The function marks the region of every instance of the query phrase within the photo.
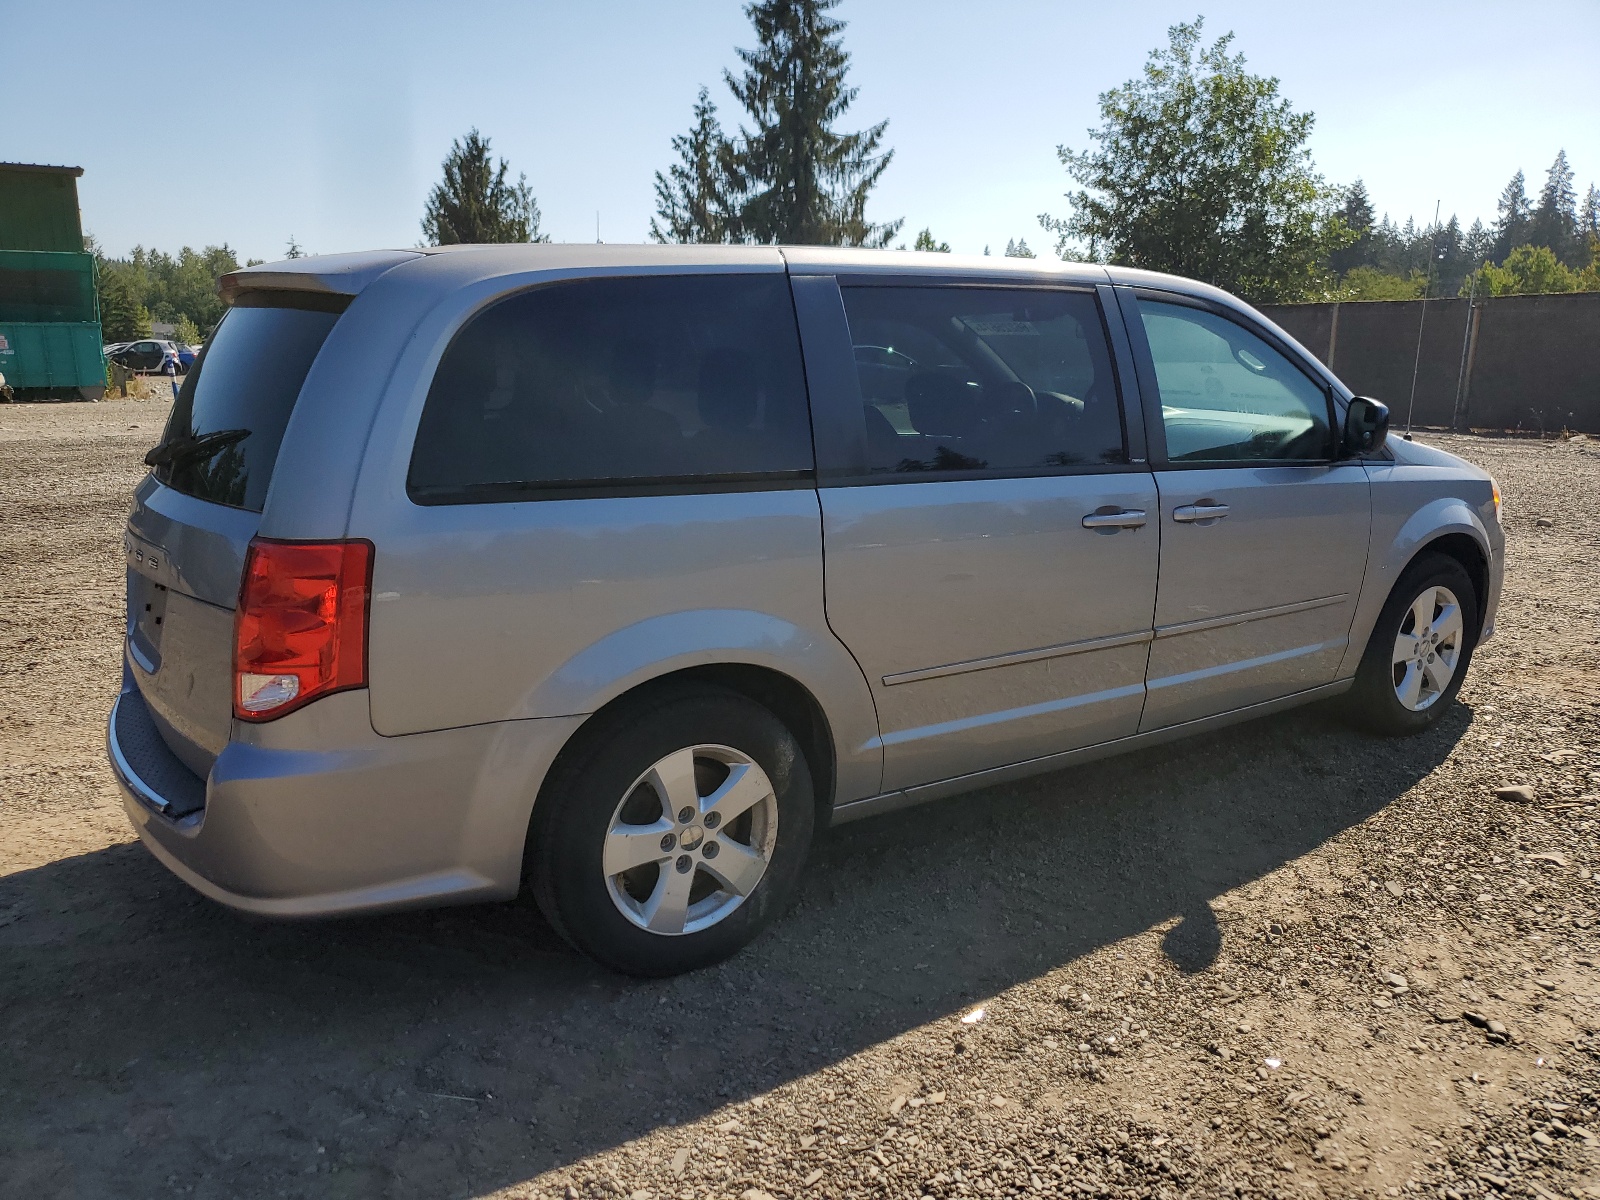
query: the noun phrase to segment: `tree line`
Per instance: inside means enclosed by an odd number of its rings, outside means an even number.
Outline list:
[[[175,325],[174,340],[187,343],[200,343],[221,319],[225,308],[217,292],[217,283],[222,275],[242,267],[234,250],[226,244],[195,249],[185,246],[175,255],[138,246],[125,258],[108,258],[90,236],[85,247],[96,259],[102,335],[107,342],[132,341],[151,336],[152,320]],[[298,254],[298,248],[291,238],[290,250]]]
[[[1580,203],[1566,152],[1558,153],[1535,200],[1520,169],[1502,193],[1495,222],[1463,229],[1457,217],[1423,226],[1376,217],[1363,181],[1336,188],[1319,175],[1307,145],[1316,119],[1281,95],[1277,78],[1250,73],[1229,32],[1207,45],[1201,18],[1169,28],[1166,45],[1151,51],[1140,75],[1098,96],[1101,122],[1084,148],[1056,147],[1071,184],[1065,213],[1038,217],[1060,258],[1148,268],[1205,280],[1256,303],[1600,289],[1600,195],[1592,183]],[[672,162],[655,176],[650,237],[662,243],[813,244],[905,249],[903,219],[869,220],[868,199],[893,161],[885,120],[859,130],[840,128],[856,98],[835,0],[754,0],[746,6],[755,48],[736,48],[739,69],[723,71],[723,82],[740,107],[736,126],[726,129],[707,87],[697,90],[688,131],[671,139]],[[525,175],[512,182],[506,159],[495,160],[489,140],[474,128],[453,143],[425,206],[422,228],[427,244],[546,241],[539,206]],[[152,317],[202,335],[221,317],[215,278],[240,264],[225,244],[171,256],[138,248],[126,259],[100,259],[102,318],[108,339],[139,337]],[[914,251],[950,251],[927,227],[910,239]],[[1006,256],[1035,257],[1021,237],[1007,241]]]
[[[1167,45],[1152,51],[1140,76],[1099,96],[1101,120],[1085,149],[1056,148],[1071,182],[1067,213],[1038,218],[1061,258],[1143,267],[1204,279],[1257,303],[1323,299],[1388,299],[1435,295],[1600,289],[1600,195],[1592,183],[1580,205],[1565,151],[1559,153],[1536,200],[1530,200],[1521,170],[1506,187],[1494,225],[1463,228],[1457,218],[1421,227],[1377,219],[1363,181],[1335,188],[1318,173],[1307,145],[1316,118],[1280,95],[1278,79],[1251,73],[1228,33],[1207,45],[1201,18],[1169,28]],[[835,0],[757,0],[746,7],[758,45],[736,51],[742,68],[722,78],[742,110],[736,130],[725,131],[708,88],[699,87],[688,131],[671,139],[674,162],[655,175],[654,241],[680,243],[789,243],[887,247],[904,222],[868,220],[866,201],[893,159],[884,122],[851,133],[837,127],[855,99]],[[430,199],[424,230],[435,241],[528,240],[518,214],[536,206],[524,190],[461,191],[459,179],[505,180],[506,162],[491,170],[487,143],[474,129],[445,161],[445,177]],[[478,223],[442,230],[432,214],[444,207],[483,212]],[[925,228],[911,242],[914,250],[947,251],[950,247]],[[1005,255],[1033,258],[1025,238],[1008,240]],[[504,196],[504,215],[497,215],[493,195]]]
[[[1480,219],[1464,230],[1457,216],[1419,228],[1411,218],[1398,228],[1386,215],[1377,223],[1364,184],[1359,178],[1345,193],[1338,214],[1355,238],[1332,255],[1330,266],[1338,277],[1337,295],[1353,299],[1403,299],[1429,296],[1477,294],[1494,295],[1600,290],[1600,191],[1591,183],[1580,204],[1574,184],[1574,173],[1562,149],[1550,167],[1537,199],[1530,202],[1524,173],[1518,169],[1499,196],[1497,220],[1487,227]]]

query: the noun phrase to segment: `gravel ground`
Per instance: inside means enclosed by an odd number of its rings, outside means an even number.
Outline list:
[[[608,975],[568,951],[525,903],[318,925],[257,924],[196,897],[132,840],[103,762],[102,725],[118,680],[121,519],[165,406],[131,401],[0,409],[0,1037],[0,1193],[9,1196],[781,1197],[1274,1196],[1600,1197],[1600,858],[1595,832],[1600,756],[1600,443],[1425,437],[1495,471],[1506,493],[1511,566],[1498,637],[1482,648],[1458,705],[1430,734],[1393,743],[1354,733],[1319,708],[832,831],[817,847],[799,905],[755,946],[719,969],[646,984]],[[1496,799],[1503,784],[1529,784],[1533,802]]]

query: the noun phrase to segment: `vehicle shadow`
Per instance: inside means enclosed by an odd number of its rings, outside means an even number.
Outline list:
[[[1430,733],[1394,743],[1356,734],[1317,708],[844,827],[820,840],[798,905],[758,943],[724,966],[673,980],[640,983],[607,973],[566,949],[527,903],[338,922],[281,925],[247,920],[195,896],[136,845],[118,846],[0,879],[0,999],[10,1045],[0,1064],[0,1194],[150,1194],[193,1186],[193,1196],[373,1194],[428,1197],[481,1194],[773,1088],[1123,939],[1181,919],[1161,940],[1169,970],[1206,971],[1227,937],[1210,908],[1215,897],[1297,858],[1382,809],[1443,761],[1468,725],[1470,712],[1459,705]]]

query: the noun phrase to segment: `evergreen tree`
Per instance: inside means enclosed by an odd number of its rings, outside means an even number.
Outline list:
[[[1374,248],[1373,228],[1375,216],[1363,179],[1358,178],[1345,193],[1344,201],[1336,214],[1355,238],[1351,244],[1331,251],[1330,264],[1335,272],[1342,276],[1357,266],[1372,265]]]
[[[1578,223],[1573,172],[1562,149],[1552,164],[1528,223],[1528,242],[1532,245],[1549,247],[1559,260],[1570,265],[1580,265],[1583,259],[1577,234]]]
[[[738,214],[732,198],[731,169],[733,151],[716,117],[716,107],[703,86],[699,91],[694,108],[694,123],[689,133],[671,139],[678,158],[665,175],[657,171],[655,178],[657,213],[650,226],[651,238],[662,243],[719,243],[739,240]]]
[[[1586,240],[1591,236],[1600,236],[1600,192],[1592,182],[1587,191],[1578,215],[1578,231],[1581,239]]]
[[[141,301],[133,273],[122,263],[101,258],[97,255],[97,280],[102,336],[107,343],[132,341],[151,336],[151,315]]]
[[[490,159],[490,142],[473,127],[464,140],[456,139],[442,164],[443,178],[430,194],[422,222],[423,233],[432,246],[469,243],[519,243],[548,241],[539,231],[540,210],[523,174],[514,185],[507,180],[509,166],[503,157],[496,167]]]
[[[925,228],[917,234],[912,249],[917,251],[949,253],[952,249],[948,243],[936,240],[931,232],[931,228]]]
[[[1465,239],[1457,216],[1452,214],[1448,222],[1436,231],[1433,239],[1434,285],[1432,294],[1447,296],[1455,294],[1461,282],[1476,265],[1465,252]]]
[[[292,233],[288,240],[284,258],[292,260],[304,257],[304,250],[298,242]]]
[[[1207,47],[1201,43],[1202,21],[1170,27],[1168,47],[1151,52],[1141,76],[1099,96],[1102,125],[1090,133],[1097,146],[1079,153],[1059,146],[1059,159],[1081,190],[1067,194],[1074,211],[1067,219],[1041,215],[1041,225],[1058,235],[1058,254],[1082,246],[1090,257],[1177,273],[1205,280],[1259,302],[1297,300],[1325,289],[1329,254],[1352,239],[1334,213],[1333,195],[1315,171],[1306,144],[1315,118],[1298,112],[1279,93],[1277,79],[1248,74],[1243,56],[1229,53],[1231,33]]]
[[[1530,210],[1524,173],[1519,169],[1505,187],[1497,203],[1498,215],[1495,227],[1495,239],[1492,256],[1496,260],[1503,261],[1513,249],[1526,243]]]
[[[1379,222],[1370,232],[1370,265],[1385,272],[1394,272],[1399,270],[1401,256],[1399,250],[1399,232],[1389,216],[1386,212]]]
[[[1492,255],[1494,237],[1493,233],[1483,225],[1481,220],[1475,219],[1464,239],[1463,253],[1474,270]]]
[[[731,161],[734,184],[740,194],[739,235],[754,242],[885,247],[903,222],[873,224],[865,218],[866,201],[893,157],[893,151],[881,148],[887,120],[860,132],[840,133],[834,127],[856,98],[857,90],[844,84],[850,57],[842,45],[843,22],[829,15],[838,0],[755,0],[744,9],[754,26],[758,47],[737,52],[745,67],[740,77],[726,71],[724,79],[751,119],[751,128],[742,127]]]
[[[1028,246],[1025,239],[1018,239],[1014,242],[1008,240],[1004,255],[1005,257],[1022,258],[1036,258],[1035,254]]]

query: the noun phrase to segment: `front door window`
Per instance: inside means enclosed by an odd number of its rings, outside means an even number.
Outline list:
[[[1168,459],[1173,462],[1301,462],[1327,459],[1332,449],[1328,394],[1266,341],[1226,318],[1198,308],[1146,300],[1139,304],[1160,390]]]

